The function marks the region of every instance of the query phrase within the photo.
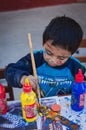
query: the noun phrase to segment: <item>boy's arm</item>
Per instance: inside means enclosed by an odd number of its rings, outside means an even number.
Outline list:
[[[7,81],[11,86],[16,87],[22,87],[21,83],[20,82],[20,81],[22,77],[22,76],[26,75],[27,76],[31,74],[32,74],[32,68],[30,54],[28,54],[28,55],[20,59],[18,62],[9,64],[6,69],[5,73],[5,77]]]
[[[16,87],[22,87],[23,82],[22,84],[20,83],[24,81],[22,81],[22,79],[23,75],[25,79],[25,76],[29,76],[32,77],[29,75],[33,75],[32,65],[31,58],[30,54],[27,55],[19,60],[18,62],[9,64],[6,69],[5,73],[5,77],[7,81],[11,86]],[[43,62],[43,52],[41,51],[36,51],[35,53],[34,51],[34,56],[35,60],[36,68],[42,64]]]

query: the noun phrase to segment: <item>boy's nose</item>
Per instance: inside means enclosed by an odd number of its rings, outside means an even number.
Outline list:
[[[60,60],[55,56],[52,57],[53,61],[55,61]]]
[[[57,63],[58,58],[57,60],[57,58],[53,56],[49,61],[52,62]]]

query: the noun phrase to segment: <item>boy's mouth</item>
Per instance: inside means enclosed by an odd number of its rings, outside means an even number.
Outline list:
[[[51,66],[58,66],[62,65],[61,61],[58,61],[58,62],[54,60],[48,60],[48,64]]]

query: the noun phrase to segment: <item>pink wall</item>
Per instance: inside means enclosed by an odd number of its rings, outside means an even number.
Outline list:
[[[78,0],[0,0],[0,11],[9,11],[14,10],[25,9],[37,7],[47,6],[54,5],[62,4],[73,3],[77,1]]]

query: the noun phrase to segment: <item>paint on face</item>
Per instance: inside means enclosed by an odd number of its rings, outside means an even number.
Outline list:
[[[50,43],[52,42],[47,41],[45,45],[44,43],[44,58],[47,63],[51,66],[53,67],[58,66],[60,66],[64,64],[68,59],[71,55],[71,51],[70,53],[69,51],[62,48],[58,46],[54,46]]]

